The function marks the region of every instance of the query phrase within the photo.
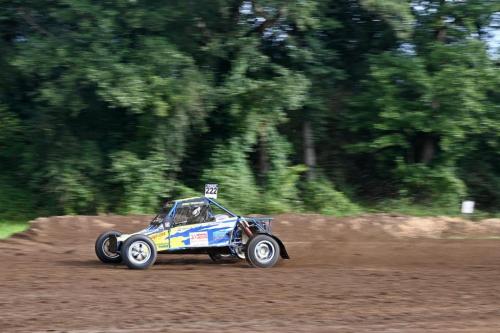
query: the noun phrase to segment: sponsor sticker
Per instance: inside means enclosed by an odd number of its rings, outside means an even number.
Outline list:
[[[226,228],[223,230],[218,230],[213,232],[213,241],[215,242],[223,240],[227,238],[229,233]]]
[[[206,232],[194,232],[189,234],[190,242],[190,246],[208,246],[208,233]]]

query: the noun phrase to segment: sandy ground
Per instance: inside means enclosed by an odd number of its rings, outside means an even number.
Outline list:
[[[0,332],[7,332],[353,332],[500,332],[500,220],[472,222],[449,218],[417,218],[387,215],[370,215],[342,219],[328,218],[318,215],[285,215],[276,216],[274,232],[283,239],[292,258],[271,269],[252,269],[244,262],[219,264],[213,263],[205,255],[161,256],[154,267],[145,271],[134,271],[120,265],[103,265],[94,255],[94,240],[103,230],[114,229],[126,232],[140,229],[150,218],[145,216],[80,216],[41,218],[34,221],[30,230],[0,243]]]

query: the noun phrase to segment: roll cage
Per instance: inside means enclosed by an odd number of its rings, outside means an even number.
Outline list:
[[[214,209],[218,209],[227,214],[229,218],[238,218],[240,217],[211,198],[201,197],[195,197],[186,199],[176,200],[171,202],[167,202],[162,210],[155,216],[151,222],[152,225],[156,225],[163,223],[167,227],[189,223],[190,224],[207,222],[212,221],[216,214],[213,213]],[[195,215],[193,214],[186,214],[198,208],[196,207],[200,207],[200,211],[196,216],[199,218],[189,221],[182,221],[182,219],[179,215],[190,215]]]

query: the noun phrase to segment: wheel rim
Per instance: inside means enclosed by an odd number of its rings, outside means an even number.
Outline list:
[[[272,260],[274,256],[275,252],[275,248],[273,244],[271,242],[267,241],[261,241],[255,246],[254,253],[254,254],[257,260],[262,263],[266,263]]]
[[[128,257],[130,261],[136,264],[142,264],[146,262],[150,259],[151,255],[151,249],[149,244],[144,241],[135,241],[129,246],[128,253]]]
[[[236,247],[235,252],[238,258],[243,259],[247,258],[245,257],[245,253],[243,249],[243,247]]]
[[[109,248],[110,244],[109,242],[109,238],[108,238],[103,242],[102,246],[102,250],[106,257],[113,259],[113,258],[117,258],[119,255],[118,253],[110,251]]]

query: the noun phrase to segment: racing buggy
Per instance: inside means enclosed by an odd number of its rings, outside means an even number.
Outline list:
[[[253,267],[267,268],[275,265],[280,258],[290,259],[282,241],[271,232],[271,224],[272,218],[265,217],[261,218],[239,216],[230,211],[211,198],[205,197],[196,197],[168,202],[145,229],[131,234],[123,234],[117,231],[111,231],[105,232],[98,237],[95,244],[95,251],[98,258],[105,263],[124,263],[131,269],[146,269],[155,263],[158,254],[208,254],[213,261],[220,261],[229,259],[238,260],[245,260]]]

